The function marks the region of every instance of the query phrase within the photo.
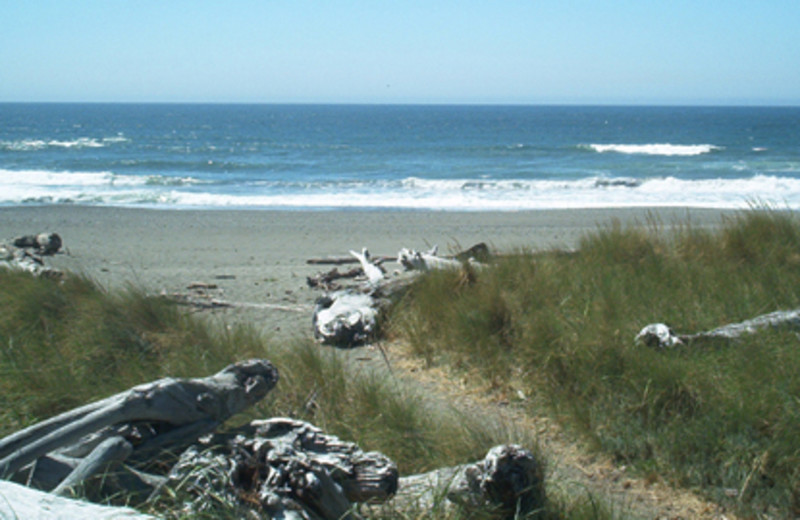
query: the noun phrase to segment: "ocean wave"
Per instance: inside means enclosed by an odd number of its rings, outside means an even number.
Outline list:
[[[70,140],[65,140],[51,139],[47,140],[41,139],[24,139],[9,141],[0,141],[0,149],[10,151],[36,151],[48,148],[63,148],[67,149],[100,148],[104,147],[108,144],[127,142],[130,140],[123,136],[113,136],[99,139],[98,138],[82,137]]]
[[[655,144],[597,144],[581,145],[580,148],[586,148],[599,153],[603,153],[612,152],[626,154],[659,155],[662,156],[695,156],[709,153],[724,149],[721,147],[709,144],[704,144],[684,145],[664,143],[657,143]]]
[[[604,177],[589,177],[571,180],[523,179],[496,180],[407,178],[403,180],[292,182],[268,183],[255,185],[206,183],[190,178],[173,178],[122,176],[111,173],[15,172],[0,169],[0,204],[45,203],[65,203],[182,208],[194,207],[213,208],[377,208],[462,210],[466,211],[675,206],[725,208],[747,208],[754,200],[800,210],[800,179],[787,176],[757,175],[748,178],[730,179],[718,178],[691,180],[669,177],[643,179]]]

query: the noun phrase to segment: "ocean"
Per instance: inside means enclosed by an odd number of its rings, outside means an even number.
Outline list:
[[[11,104],[0,104],[0,206],[63,204],[117,206],[174,209],[421,209],[462,211],[675,206],[718,208],[774,207],[800,209],[800,107],[683,107],[275,105],[113,104]]]

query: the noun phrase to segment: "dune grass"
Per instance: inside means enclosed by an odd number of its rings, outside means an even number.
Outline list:
[[[766,511],[781,517],[800,514],[800,346],[796,330],[771,330],[731,343],[657,351],[634,343],[635,334],[646,324],[663,321],[679,332],[697,332],[776,310],[800,308],[800,225],[791,213],[753,209],[725,222],[715,233],[693,228],[689,222],[667,231],[657,223],[625,230],[615,222],[584,238],[577,253],[520,253],[497,259],[491,267],[480,271],[431,273],[419,281],[395,308],[390,329],[408,342],[414,352],[431,364],[446,363],[473,372],[499,389],[519,389],[550,410],[596,446],[649,477],[693,489],[749,515]]]
[[[268,343],[254,328],[246,325],[228,326],[215,320],[199,318],[164,298],[150,296],[134,287],[109,292],[83,276],[69,275],[61,282],[0,268],[0,437],[47,417],[161,377],[194,377],[208,375],[235,361],[253,357],[269,358],[280,370],[280,382],[267,398],[248,412],[230,420],[232,426],[254,418],[290,416],[306,420],[335,435],[358,444],[365,450],[381,451],[397,462],[401,474],[410,474],[481,459],[492,445],[513,442],[537,450],[530,433],[461,414],[450,408],[434,404],[391,377],[349,367],[343,357],[310,341],[281,346]],[[552,497],[547,519],[578,518],[610,519],[614,516],[586,505],[598,502],[580,497],[563,497],[555,493]],[[380,518],[460,518],[459,513],[439,505],[433,510],[410,513],[390,510],[380,511]],[[180,502],[160,501],[152,512],[180,519]],[[162,509],[167,504],[178,506],[178,510]]]

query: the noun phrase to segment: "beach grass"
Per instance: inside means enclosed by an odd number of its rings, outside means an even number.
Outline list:
[[[347,358],[307,340],[280,346],[268,342],[250,325],[229,326],[215,319],[202,319],[163,297],[151,296],[133,286],[120,290],[106,290],[86,277],[68,274],[62,282],[11,270],[0,270],[0,407],[0,436],[7,435],[35,422],[148,381],[164,377],[196,377],[214,373],[231,362],[253,357],[269,358],[280,370],[280,382],[267,398],[251,410],[231,420],[231,427],[254,418],[289,416],[312,422],[327,432],[358,444],[365,450],[381,451],[397,462],[401,474],[411,474],[482,459],[489,447],[514,441],[536,451],[532,434],[500,423],[462,414],[447,406],[430,402],[390,375],[349,366]],[[584,518],[607,519],[616,517],[585,505],[599,503],[602,498],[571,497],[553,492],[547,518]],[[444,503],[416,514],[384,508],[374,515],[386,518],[463,518],[460,512],[445,508]],[[152,512],[175,518],[181,517],[179,501],[159,500]],[[225,517],[225,511],[216,510],[213,517]]]
[[[577,252],[520,252],[496,259],[488,269],[429,273],[421,279],[395,307],[389,328],[429,365],[445,364],[479,377],[484,385],[510,395],[522,391],[531,410],[541,414],[542,406],[599,449],[609,453],[621,464],[631,465],[646,478],[696,490],[718,502],[747,514],[773,513],[781,517],[800,514],[800,348],[795,330],[768,330],[732,342],[689,346],[660,351],[634,343],[634,336],[647,324],[663,321],[679,332],[699,332],[773,311],[800,307],[800,224],[794,214],[779,211],[755,209],[727,219],[717,232],[694,228],[690,221],[667,227],[653,218],[647,225],[627,228],[612,222],[583,237]]]

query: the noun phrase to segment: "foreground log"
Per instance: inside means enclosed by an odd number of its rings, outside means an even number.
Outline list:
[[[100,471],[111,461],[147,461],[156,453],[167,451],[180,452],[203,435],[212,431],[231,416],[242,411],[264,397],[277,384],[278,374],[274,366],[267,360],[250,360],[230,365],[216,374],[205,378],[189,379],[167,378],[143,385],[73,410],[36,424],[0,440],[0,477],[7,478],[15,475],[39,487],[64,493]],[[19,471],[36,461],[25,472]]]
[[[127,507],[114,507],[99,505],[83,501],[64,498],[6,481],[0,480],[0,519],[39,520],[157,520],[152,516],[143,514]]]
[[[800,328],[800,309],[786,311],[779,311],[759,316],[755,318],[741,322],[729,324],[707,331],[691,334],[676,334],[668,325],[661,323],[650,324],[643,328],[636,337],[635,341],[651,347],[663,349],[705,341],[731,341],[745,335],[753,334],[763,329],[783,327]]]
[[[521,518],[544,509],[546,498],[543,467],[531,452],[517,445],[501,445],[491,448],[483,460],[475,463],[440,469],[423,474],[401,478],[397,494],[390,505],[400,509],[429,510],[442,496],[471,514],[491,512],[501,518]]]
[[[382,454],[375,452],[365,453],[355,445],[326,434],[309,423],[287,418],[276,418],[263,421],[254,421],[238,435],[215,436],[186,451],[170,473],[168,485],[178,492],[181,501],[188,494],[192,513],[213,513],[221,508],[242,517],[256,517],[336,520],[360,518],[353,510],[356,503],[387,500],[397,489],[398,474],[394,463]]]

